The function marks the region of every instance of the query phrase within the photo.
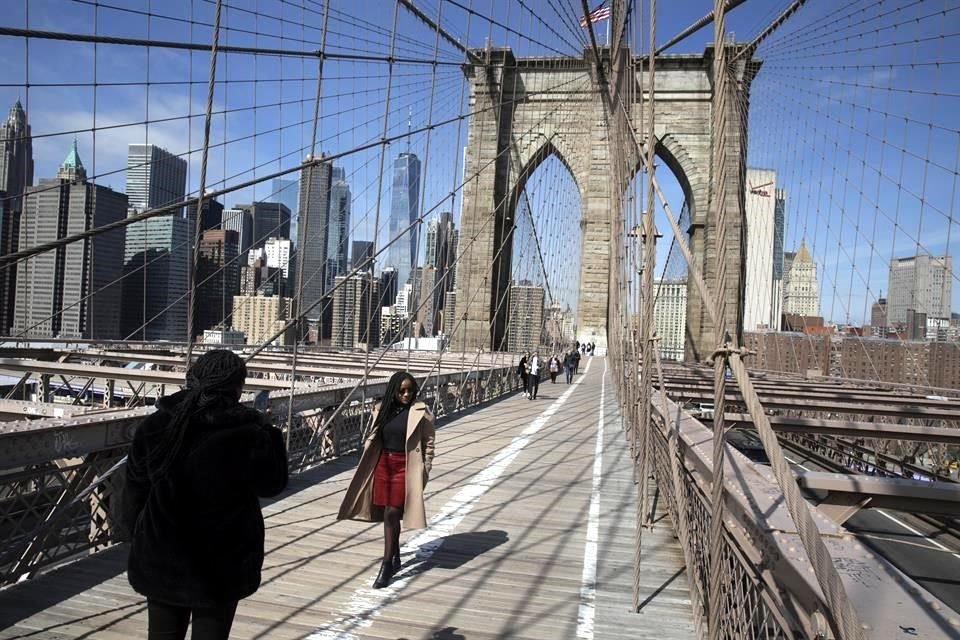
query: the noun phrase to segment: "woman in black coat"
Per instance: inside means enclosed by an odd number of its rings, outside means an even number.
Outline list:
[[[528,362],[527,356],[525,353],[520,360],[517,369],[517,374],[521,379],[524,396],[529,398],[529,375],[527,366]]]
[[[188,371],[185,390],[159,399],[156,412],[144,420],[136,432],[126,467],[126,485],[122,507],[132,543],[128,564],[128,578],[134,590],[147,597],[149,638],[184,638],[192,616],[194,639],[227,639],[238,601],[254,593],[259,586],[264,555],[264,524],[258,497],[277,495],[287,484],[287,458],[282,434],[262,413],[238,404],[247,370],[242,360],[230,351],[217,350],[204,353]]]

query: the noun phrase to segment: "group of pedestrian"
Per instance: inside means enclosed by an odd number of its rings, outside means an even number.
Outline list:
[[[539,356],[538,352],[529,353],[529,352],[522,355],[517,368],[517,374],[520,378],[522,383],[524,396],[530,400],[536,400],[539,389],[540,377],[544,368],[544,364]]]
[[[522,354],[516,370],[522,384],[524,398],[535,400],[538,394],[541,375],[544,370],[549,374],[551,383],[556,384],[559,373],[564,370],[567,385],[573,382],[573,375],[577,374],[581,357],[580,345],[579,341],[574,347],[560,354],[554,352],[544,364],[538,352],[527,352]]]
[[[229,350],[213,350],[202,354],[188,370],[184,390],[158,400],[155,411],[138,427],[127,458],[120,524],[131,544],[128,562],[128,578],[133,589],[147,598],[148,640],[183,640],[191,623],[193,640],[227,640],[239,601],[258,590],[264,557],[264,524],[259,498],[278,495],[288,484],[287,453],[282,433],[264,413],[239,403],[247,372],[244,360]],[[417,402],[418,384],[411,374],[401,370],[388,381],[382,400],[375,409],[371,432],[365,440],[360,460],[339,510],[338,518],[384,523],[384,554],[373,588],[386,587],[401,567],[399,539],[402,521],[407,528],[425,528],[424,492],[434,457],[434,418],[424,402]]]

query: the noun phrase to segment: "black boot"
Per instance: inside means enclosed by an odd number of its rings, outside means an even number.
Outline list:
[[[401,568],[401,560],[399,552],[393,556],[391,566],[393,575],[399,572]]]
[[[387,563],[385,562],[381,564],[380,570],[373,584],[373,589],[380,589],[388,586],[394,574],[393,563]]]

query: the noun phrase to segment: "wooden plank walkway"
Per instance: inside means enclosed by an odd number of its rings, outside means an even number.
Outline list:
[[[265,507],[268,552],[261,589],[239,606],[231,637],[247,639],[426,639],[447,640],[595,638],[694,638],[687,582],[680,551],[667,518],[658,512],[658,525],[644,533],[643,611],[630,612],[636,489],[610,380],[603,382],[605,361],[597,356],[574,385],[542,383],[537,401],[514,396],[439,425],[434,470],[426,495],[430,528],[402,534],[404,569],[387,590],[370,590],[382,550],[381,526],[335,520],[335,513],[357,458],[351,456],[293,478],[287,493]],[[0,639],[124,639],[146,636],[145,602],[129,588],[124,571],[126,548],[121,546],[0,592]],[[583,569],[590,565],[589,538],[596,537],[596,582]],[[593,469],[602,406],[602,467]]]

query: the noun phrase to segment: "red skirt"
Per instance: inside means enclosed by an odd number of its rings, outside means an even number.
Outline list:
[[[373,505],[378,506],[388,506],[403,507],[405,503],[405,477],[406,453],[385,451],[381,454],[374,472],[373,493]]]

